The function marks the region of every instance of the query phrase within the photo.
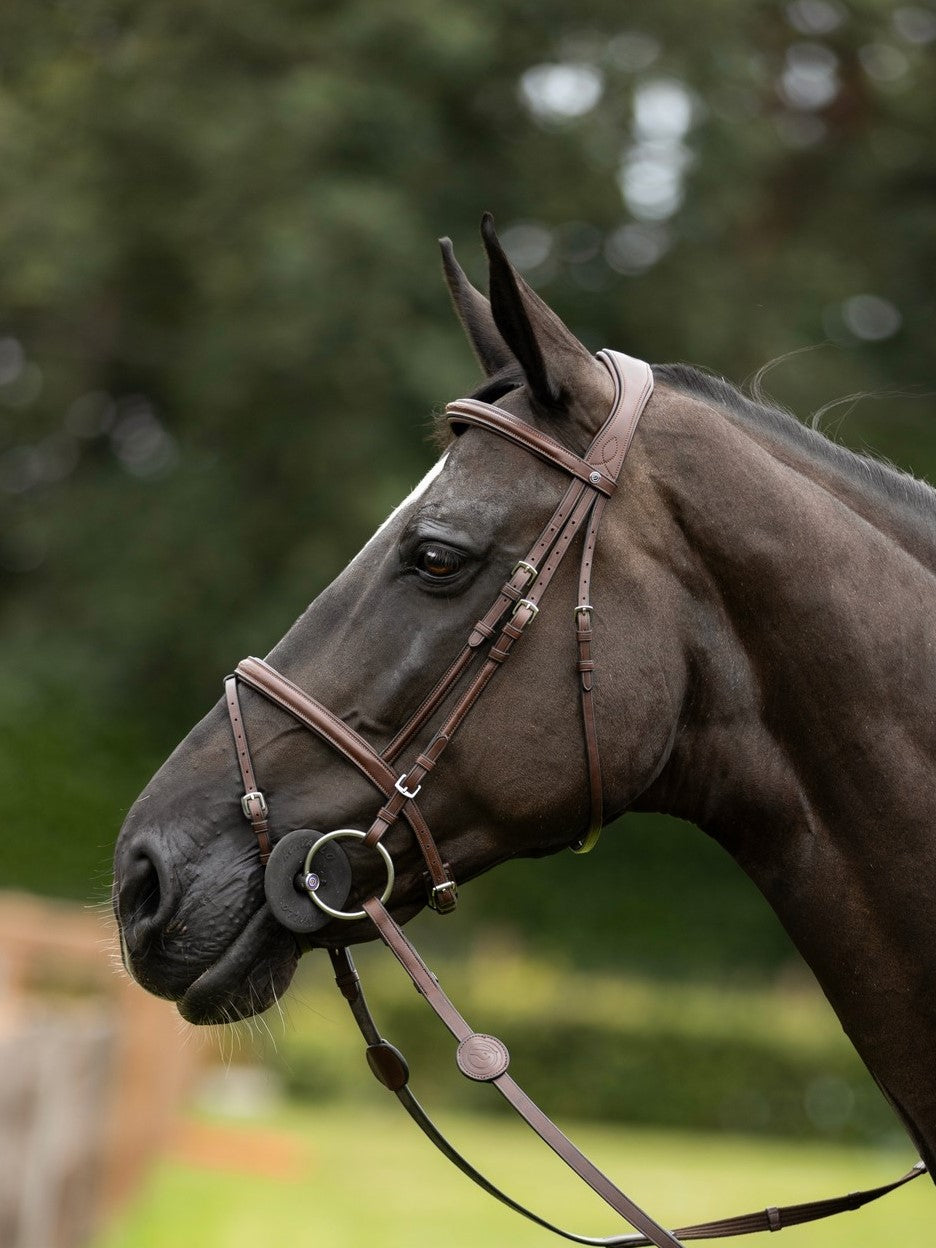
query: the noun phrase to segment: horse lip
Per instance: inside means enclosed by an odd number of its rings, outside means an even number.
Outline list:
[[[176,1003],[179,1012],[186,1021],[199,1025],[236,1021],[267,1008],[284,992],[295,970],[301,952],[289,934],[272,919],[268,906],[264,904],[254,913],[222,955],[196,977]],[[270,953],[268,977],[256,984],[252,981],[252,973],[260,962],[266,962],[266,953]],[[289,956],[274,958],[278,937],[283,937],[284,953],[289,950]],[[259,993],[272,989],[272,1000],[264,1001]],[[274,974],[285,979],[278,986],[274,984]]]

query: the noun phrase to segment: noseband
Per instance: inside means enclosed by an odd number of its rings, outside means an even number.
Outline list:
[[[347,947],[329,947],[337,983],[366,1042],[370,1068],[444,1155],[485,1191],[535,1223],[571,1241],[600,1248],[680,1248],[681,1241],[732,1236],[808,1222],[863,1205],[907,1183],[926,1169],[921,1161],[893,1184],[847,1196],[760,1211],[668,1232],[616,1186],[535,1105],[508,1073],[509,1052],[498,1038],[474,1032],[384,906],[391,896],[396,871],[382,838],[402,819],[409,825],[425,863],[429,906],[446,914],[456,907],[457,883],[415,801],[439,759],[488,684],[538,614],[543,595],[579,531],[584,529],[574,616],[582,719],[590,799],[589,825],[570,845],[575,852],[585,853],[596,844],[603,822],[602,776],[593,698],[591,575],[599,528],[606,501],[614,492],[638,422],[654,387],[649,365],[610,349],[597,353],[615,387],[610,413],[583,458],[498,406],[463,398],[445,408],[454,435],[473,425],[504,438],[566,473],[571,482],[527,558],[518,562],[487,613],[477,621],[459,655],[382,753],[332,712],[261,659],[245,658],[225,681],[226,701],[244,788],[241,806],[258,840],[268,902],[276,919],[301,938],[333,921],[369,919],[421,994],[459,1044],[455,1060],[468,1079],[491,1083],[554,1152],[639,1233],[599,1238],[580,1235],[552,1224],[503,1193],[455,1150],[426,1114],[409,1088],[406,1059],[377,1030]],[[329,745],[365,776],[384,800],[368,829],[294,830],[271,845],[267,799],[258,787],[240,706],[238,682],[258,692]],[[341,840],[357,840],[380,855],[387,877],[381,895],[366,898],[360,910],[342,910],[352,887],[352,873]],[[394,763],[451,695],[457,698],[442,725],[403,772]]]

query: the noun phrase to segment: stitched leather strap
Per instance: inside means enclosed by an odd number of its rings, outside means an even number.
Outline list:
[[[592,650],[594,609],[590,600],[591,577],[598,533],[605,500],[599,499],[595,503],[586,533],[581,560],[577,603],[574,611],[580,685],[580,698],[590,791],[590,820],[585,836],[571,846],[575,853],[588,853],[597,844],[603,824],[603,789],[597,728],[593,696],[595,665]]]
[[[236,676],[319,736],[357,767],[388,800],[379,812],[371,830],[380,829],[376,839],[402,814],[416,837],[429,871],[433,887],[444,891],[452,882],[418,806],[396,785],[402,780],[361,736],[321,704],[261,659],[250,657],[238,664]],[[419,783],[408,789],[411,794]]]
[[[614,492],[616,479],[566,448],[548,435],[498,407],[475,399],[460,399],[446,406],[446,415],[454,433],[462,432],[464,425],[473,425],[490,430],[548,462],[567,471],[606,495]]]
[[[862,1207],[886,1195],[927,1172],[922,1160],[895,1181],[872,1189],[794,1205],[776,1207],[685,1226],[668,1233],[649,1217],[645,1233],[596,1237],[579,1234],[555,1225],[503,1192],[459,1153],[435,1125],[408,1086],[409,1071],[404,1056],[379,1034],[348,949],[328,949],[337,983],[368,1046],[367,1057],[375,1076],[395,1095],[410,1116],[444,1156],[487,1193],[536,1224],[568,1240],[595,1248],[635,1248],[662,1243],[668,1244],[705,1239],[725,1238],[788,1227],[818,1220]],[[438,981],[401,930],[376,900],[364,904],[377,924],[381,936],[418,989],[455,1037],[464,1043],[476,1035],[444,993]],[[538,1109],[540,1116],[574,1152],[566,1163],[579,1174],[575,1147]],[[527,1122],[526,1108],[533,1103],[522,1094],[515,1099],[499,1089]],[[611,1199],[607,1202],[634,1225],[639,1225]],[[503,1084],[510,1077],[502,1074],[486,1081]],[[624,1196],[632,1211],[638,1208]],[[613,1192],[622,1193],[607,1180]],[[538,1125],[530,1123],[544,1139]]]
[[[225,678],[224,686],[227,707],[235,744],[235,750],[245,790],[241,803],[243,812],[250,822],[258,841],[260,862],[265,866],[272,851],[269,832],[267,803],[265,797],[257,788],[252,762],[242,717],[236,677],[232,675]]]
[[[510,1076],[503,1061],[497,1061],[489,1075],[483,1073],[490,1038],[475,1044],[477,1059],[466,1063],[482,1071],[470,1076],[491,1083],[550,1148],[604,1200],[658,1248],[679,1248],[678,1240],[644,1211],[604,1175],[547,1117]],[[380,902],[374,897],[362,904],[377,928],[381,938],[403,967],[417,989],[455,1038],[460,1041],[460,1051],[477,1039],[476,1034],[443,991],[437,979]]]

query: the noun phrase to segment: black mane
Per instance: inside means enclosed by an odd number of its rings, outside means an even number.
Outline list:
[[[936,491],[927,483],[873,456],[859,453],[832,441],[826,435],[803,423],[792,414],[778,407],[749,397],[724,378],[687,364],[654,364],[653,371],[655,379],[704,402],[716,405],[728,412],[767,430],[789,444],[801,449],[817,461],[825,463],[864,488],[905,510],[909,509],[922,520],[936,522]]]

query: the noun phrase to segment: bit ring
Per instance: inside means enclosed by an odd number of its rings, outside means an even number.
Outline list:
[[[320,848],[329,841],[344,839],[364,840],[367,833],[351,829],[338,829],[323,834],[310,848],[305,859],[302,874],[304,878],[310,874],[312,860]],[[344,911],[331,907],[318,896],[316,891],[306,890],[313,903],[332,918],[348,921],[360,920],[367,917],[365,910],[353,911]],[[386,849],[379,840],[374,846],[383,858],[387,873],[387,882],[380,899],[381,903],[386,903],[391,893],[395,878],[395,872],[392,860]]]

